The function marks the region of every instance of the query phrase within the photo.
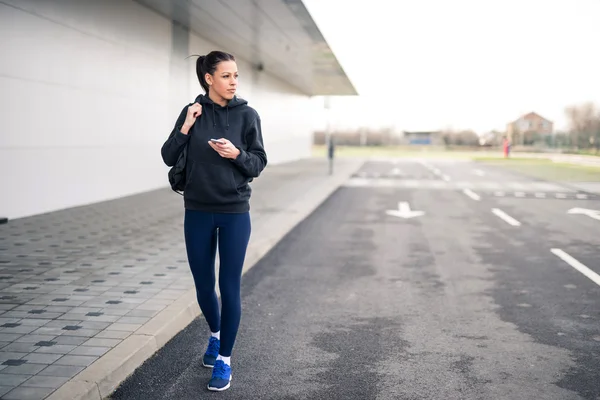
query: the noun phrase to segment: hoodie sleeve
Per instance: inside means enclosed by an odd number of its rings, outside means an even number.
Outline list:
[[[185,145],[189,139],[189,134],[187,135],[183,134],[180,129],[185,121],[186,116],[189,105],[187,105],[181,112],[170,135],[161,148],[161,154],[165,164],[170,167],[175,165],[179,156]]]
[[[246,149],[238,148],[241,151],[237,158],[232,161],[243,174],[251,178],[258,177],[267,164],[267,158],[263,143],[261,127],[261,121],[259,116],[257,116],[250,125],[246,133]]]

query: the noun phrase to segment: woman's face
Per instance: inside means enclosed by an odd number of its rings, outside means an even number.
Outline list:
[[[212,94],[217,96],[226,100],[231,100],[235,94],[237,87],[238,72],[237,65],[234,61],[224,61],[219,63],[213,75],[206,74],[206,81],[209,83]]]

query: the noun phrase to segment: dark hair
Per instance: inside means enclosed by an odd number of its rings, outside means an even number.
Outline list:
[[[196,62],[196,71],[198,78],[200,84],[204,90],[207,95],[209,91],[209,86],[205,79],[205,74],[208,73],[213,75],[219,63],[225,61],[235,61],[235,57],[231,54],[220,51],[212,51],[204,56],[199,56]]]

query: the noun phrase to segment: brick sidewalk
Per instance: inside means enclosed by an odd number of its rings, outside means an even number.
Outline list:
[[[168,189],[164,189],[120,199],[11,221],[0,227],[0,396],[4,399],[44,399],[54,392],[52,399],[102,398],[107,395],[134,369],[199,314],[185,252],[183,236],[183,209],[181,197]],[[340,160],[333,176],[328,176],[326,160],[311,159],[270,167],[254,182],[251,209],[253,230],[245,270],[251,267],[296,224],[304,218],[359,167],[360,161]]]

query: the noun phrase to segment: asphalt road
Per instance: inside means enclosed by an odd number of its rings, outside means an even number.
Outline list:
[[[571,189],[550,184],[539,189],[532,180],[496,169],[458,162],[429,161],[367,162],[354,183],[340,189],[308,218],[300,224],[243,277],[243,317],[233,357],[233,378],[231,390],[216,394],[205,390],[211,372],[200,365],[208,331],[203,319],[194,322],[140,368],[113,394],[112,399],[200,399],[218,397],[229,399],[600,399],[600,286],[556,254],[567,254],[600,275],[600,221],[586,215],[566,213],[573,208],[600,209],[600,200],[590,194],[576,200]],[[386,214],[386,210],[398,210],[398,202],[407,202],[410,209],[425,212],[408,219]],[[500,185],[516,182],[525,188],[516,195],[513,187],[477,190],[475,184],[492,181]],[[404,187],[403,180],[441,183],[435,188],[418,184]],[[470,192],[451,186],[455,181],[474,183]],[[381,179],[389,181],[387,185],[373,185]],[[557,198],[555,193],[569,193],[569,197]]]

